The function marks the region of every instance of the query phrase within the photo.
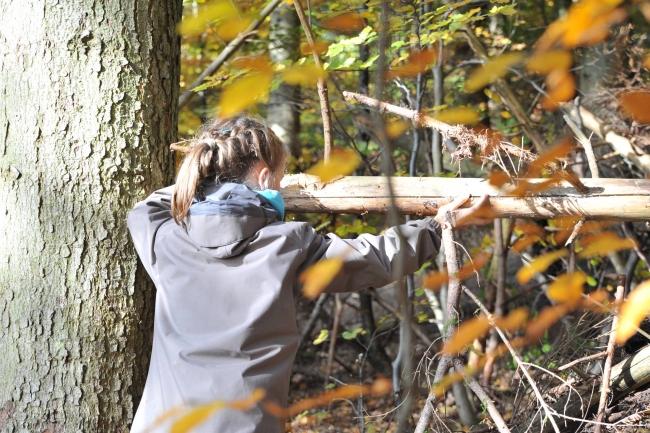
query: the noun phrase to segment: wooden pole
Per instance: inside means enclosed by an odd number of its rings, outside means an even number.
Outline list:
[[[582,179],[588,191],[580,195],[567,181],[561,181],[555,186],[526,197],[518,197],[512,193],[513,187],[509,183],[500,189],[490,185],[485,178],[422,178],[392,177],[396,208],[401,214],[424,215],[436,215],[439,207],[453,201],[454,197],[469,193],[472,197],[466,206],[470,206],[484,194],[489,194],[493,217],[539,218],[544,219],[565,216],[576,216],[586,219],[633,221],[650,221],[650,180],[632,179]],[[387,213],[391,205],[386,179],[381,177],[343,177],[324,185],[314,176],[299,174],[284,177],[281,193],[284,198],[287,212],[306,213],[382,214]],[[532,184],[538,184],[545,179],[525,179]]]

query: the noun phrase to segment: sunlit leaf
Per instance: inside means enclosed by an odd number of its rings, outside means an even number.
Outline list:
[[[178,30],[181,35],[198,35],[204,32],[208,24],[218,19],[224,20],[228,20],[239,16],[239,12],[231,1],[219,1],[203,6],[205,7],[200,8],[198,14],[194,17],[185,17],[179,26]]]
[[[410,53],[403,64],[386,71],[385,74],[386,79],[390,80],[399,77],[414,77],[430,68],[435,64],[438,57],[438,50],[429,48],[424,50],[416,50]]]
[[[332,18],[326,19],[322,21],[320,27],[329,30],[345,32],[357,32],[363,30],[366,26],[365,21],[359,13],[347,12]]]
[[[302,273],[299,277],[299,281],[303,286],[303,294],[310,299],[317,297],[321,293],[340,271],[344,261],[340,258],[333,258],[331,259],[323,259],[317,262]]]
[[[548,287],[546,294],[548,298],[559,303],[567,303],[573,305],[577,304],[582,299],[582,295],[584,291],[583,287],[587,280],[586,275],[579,271],[577,271],[570,274],[565,273],[557,277],[555,281]]]
[[[354,172],[360,161],[358,155],[353,151],[348,149],[336,148],[331,151],[329,162],[326,164],[323,159],[306,171],[307,173],[313,175],[318,176],[323,183],[328,182],[340,176],[345,176]]]
[[[549,328],[573,309],[569,304],[560,304],[555,306],[550,306],[541,311],[536,318],[528,323],[526,327],[526,336],[531,339],[538,339],[542,337],[548,328]]]
[[[223,41],[229,42],[235,39],[249,27],[253,20],[253,18],[249,16],[242,16],[225,21],[216,28],[216,33]]]
[[[611,33],[609,26],[625,19],[627,13],[622,9],[616,9],[617,4],[622,3],[617,1],[596,1],[593,0],[581,2],[572,6],[567,16],[565,30],[562,39],[564,46],[568,48],[572,48],[580,46],[590,46],[601,42],[607,38]]]
[[[464,378],[460,372],[455,371],[444,376],[441,381],[433,386],[431,391],[438,399],[443,395],[447,388],[455,383],[460,382],[464,380]]]
[[[474,71],[468,79],[465,86],[465,91],[472,92],[480,89],[492,81],[505,76],[508,72],[508,68],[520,62],[524,54],[517,52],[511,52],[492,59],[485,64]]]
[[[536,160],[531,163],[529,169],[527,170],[526,177],[538,177],[547,164],[553,162],[557,159],[563,157],[574,148],[573,141],[569,137],[561,140],[542,152]]]
[[[568,70],[571,66],[573,62],[573,57],[570,52],[562,50],[553,50],[551,51],[541,52],[536,54],[526,62],[526,68],[530,71],[542,74],[547,74],[556,69]]]
[[[171,427],[171,433],[186,433],[206,420],[217,411],[225,407],[226,403],[222,401],[218,401],[207,405],[198,406],[194,408],[187,414],[174,423]]]
[[[327,329],[322,329],[319,334],[318,336],[313,342],[314,345],[319,345],[326,341],[329,336],[329,330]]]
[[[255,56],[251,57],[244,57],[236,59],[232,64],[235,68],[244,69],[251,69],[269,74],[273,73],[273,66],[271,60],[269,56]]]
[[[646,91],[633,91],[624,93],[619,98],[622,111],[638,123],[642,124],[646,124],[650,123],[650,92]],[[650,64],[650,57],[647,58],[645,62]]]
[[[482,268],[488,261],[487,255],[479,254],[473,258],[472,262],[466,264],[458,271],[457,278],[461,281],[465,280],[473,275],[478,270]],[[449,278],[447,270],[436,271],[425,275],[422,282],[423,286],[431,290],[436,290],[448,282]]]
[[[385,125],[386,134],[389,138],[393,139],[400,136],[412,128],[412,123],[400,120],[389,122]]]
[[[606,232],[605,233],[582,238],[581,243],[585,248],[577,254],[577,258],[585,258],[597,255],[602,255],[621,250],[634,248],[635,244],[631,239],[618,237],[614,232]]]
[[[435,114],[433,117],[438,120],[444,123],[452,125],[459,124],[475,124],[479,119],[479,113],[475,110],[467,108],[449,108]]]
[[[495,318],[495,325],[505,331],[514,331],[522,327],[528,318],[529,314],[528,310],[522,307],[516,309],[509,313],[506,317],[500,318]]]
[[[536,236],[525,236],[519,238],[513,243],[511,247],[514,251],[518,253],[522,251],[531,246],[540,240],[540,238]]]
[[[451,339],[442,347],[441,352],[445,354],[456,354],[468,345],[473,342],[475,338],[483,337],[490,330],[490,324],[487,316],[481,315],[482,316],[472,318],[463,322],[456,330]]]
[[[282,78],[287,84],[306,86],[315,86],[319,79],[326,79],[328,74],[323,69],[312,63],[313,64],[307,64],[296,66],[282,73]]]
[[[546,77],[547,93],[541,101],[542,107],[548,110],[553,110],[557,109],[560,103],[569,101],[574,97],[576,89],[576,83],[574,75],[569,70],[555,69]]]
[[[616,340],[617,344],[623,344],[632,336],[636,333],[640,324],[650,313],[650,280],[646,280],[637,286],[630,294],[625,302],[621,305],[619,317],[619,324],[616,333]]]
[[[238,79],[224,89],[221,96],[219,117],[230,117],[246,109],[268,95],[271,86],[272,78],[272,74],[262,73],[253,73]]]
[[[535,257],[528,267],[524,266],[517,273],[517,278],[520,284],[526,284],[531,280],[533,276],[544,271],[554,262],[559,259],[568,255],[568,250],[565,248],[554,251]]]
[[[517,234],[521,234],[522,233],[531,236],[536,236],[540,238],[545,236],[546,232],[543,227],[537,224],[525,222],[516,222],[514,229]]]

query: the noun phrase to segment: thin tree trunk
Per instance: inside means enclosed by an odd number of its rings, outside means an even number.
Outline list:
[[[182,13],[182,3],[156,0],[105,2],[94,0],[62,2],[0,0],[0,168],[0,324],[0,430],[4,432],[127,432],[147,375],[152,335],[154,288],[136,257],[126,226],[126,214],[137,200],[171,182],[174,163],[167,146],[176,139],[180,43],[175,30]]]

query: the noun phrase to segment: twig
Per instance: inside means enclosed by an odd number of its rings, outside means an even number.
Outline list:
[[[325,378],[325,386],[326,390],[329,383],[329,379],[332,369],[332,365],[334,360],[334,356],[336,345],[336,340],[338,333],[343,308],[343,304],[340,298],[340,294],[335,294],[335,308],[334,321],[331,335],[330,342],[327,365],[326,369]]]
[[[610,379],[613,359],[615,346],[616,330],[618,323],[618,307],[623,299],[625,289],[626,275],[619,275],[618,278],[614,309],[612,313],[612,319],[611,330],[607,347],[607,356],[605,362],[602,380],[601,394],[596,421],[600,423],[603,421],[607,404],[608,397],[611,391],[610,384]],[[594,431],[594,433],[600,433],[601,429],[601,424],[596,424]]]
[[[311,332],[314,326],[322,308],[326,300],[327,300],[328,294],[324,293],[319,296],[319,297],[302,331],[299,336],[297,349],[299,350],[304,342],[307,338]]]
[[[192,98],[195,94],[193,89],[200,85],[206,77],[214,74],[228,58],[230,58],[245,41],[249,37],[255,33],[258,28],[272,12],[276,8],[285,0],[272,0],[260,13],[258,18],[253,20],[247,29],[241,33],[233,40],[229,43],[219,55],[200,75],[179,98],[179,109],[183,108]]]
[[[557,369],[559,371],[563,371],[572,367],[580,363],[596,359],[599,359],[605,357],[608,353],[604,351],[598,353],[577,359],[566,364],[562,366]]]
[[[565,246],[569,246],[573,241],[579,233],[585,221],[584,217],[578,221],[574,227],[574,228],[571,234],[567,240],[565,244]]]
[[[332,129],[331,111],[328,96],[328,89],[325,79],[319,78],[317,82],[317,86],[323,120],[324,152],[324,161],[328,163],[332,147]],[[321,69],[323,66],[319,54],[315,45],[315,39],[310,24],[307,19],[301,4],[301,0],[295,0],[293,3],[304,31],[308,42],[312,50],[315,65]]]
[[[584,134],[578,126],[573,122],[569,116],[565,115],[563,117],[576,136],[578,140],[582,145],[585,151],[592,176],[592,178],[599,178],[598,168],[594,152],[590,141]]]
[[[391,313],[400,320],[404,319],[398,309],[389,304],[387,301],[380,297],[378,293],[372,289],[368,291],[373,298],[378,304]],[[415,323],[411,322],[411,327],[415,335],[417,335],[427,347],[432,346],[433,342]]]
[[[553,412],[544,400],[542,395],[534,381],[525,367],[523,362],[519,357],[519,356],[510,343],[506,336],[500,328],[496,326],[493,316],[482,303],[471,291],[465,287],[463,287],[464,292],[472,299],[487,316],[491,325],[499,334],[504,343],[510,352],[512,357],[516,361],[518,366],[526,377],[541,406],[544,410],[556,433],[561,433],[553,416]]]

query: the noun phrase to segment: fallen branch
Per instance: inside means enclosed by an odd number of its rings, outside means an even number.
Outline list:
[[[258,18],[253,20],[247,29],[242,32],[225,47],[218,56],[200,75],[179,98],[178,109],[183,108],[192,98],[195,94],[193,89],[202,84],[205,78],[215,73],[222,65],[229,58],[234,54],[245,41],[249,37],[255,33],[255,32],[276,7],[277,8],[284,0],[273,0],[261,11]]]
[[[607,352],[601,352],[595,354],[583,357],[570,362],[562,366],[557,369],[559,371],[563,371],[568,369],[580,363],[597,359],[603,358],[607,356]]]

